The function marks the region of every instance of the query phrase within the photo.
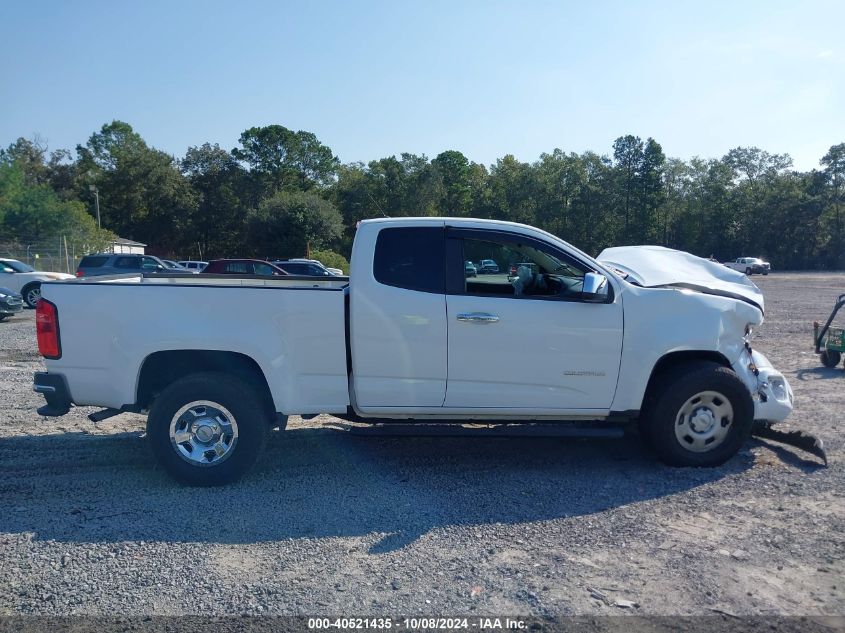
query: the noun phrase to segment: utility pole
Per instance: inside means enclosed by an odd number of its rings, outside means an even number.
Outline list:
[[[94,185],[89,185],[89,190],[94,193],[95,197],[95,205],[98,228],[101,228],[100,212],[99,205],[98,188]]]

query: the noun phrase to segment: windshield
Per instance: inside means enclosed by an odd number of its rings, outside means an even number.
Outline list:
[[[36,270],[34,268],[28,265],[16,260],[6,260],[2,263],[11,268],[16,272],[25,273],[33,272]]]

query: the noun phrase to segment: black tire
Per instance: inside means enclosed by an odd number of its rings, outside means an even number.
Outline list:
[[[751,396],[746,386],[732,369],[710,362],[697,362],[678,367],[658,378],[652,388],[641,425],[646,443],[654,449],[660,459],[668,465],[702,467],[720,465],[729,459],[743,446],[750,436],[753,424],[754,408]],[[733,419],[723,440],[712,449],[699,452],[688,449],[676,435],[676,426],[679,422],[682,408],[692,398],[705,391],[716,392],[730,403],[733,410]]]
[[[751,276],[753,272],[751,268],[746,268],[745,273],[747,276]]]
[[[820,359],[823,365],[828,368],[833,368],[837,366],[841,359],[841,353],[837,351],[825,349],[820,354]]]
[[[156,398],[150,411],[147,423],[147,431],[151,448],[157,460],[172,477],[182,483],[194,486],[218,486],[235,482],[254,464],[264,447],[271,421],[268,417],[268,408],[255,388],[237,376],[218,372],[205,372],[188,375],[172,383]],[[231,453],[217,464],[199,465],[182,456],[178,448],[171,440],[170,426],[176,414],[183,406],[199,401],[208,401],[221,405],[234,416],[237,433],[237,441],[231,445]]]
[[[762,274],[765,276],[766,276],[770,273],[769,272],[768,270],[764,270]]]
[[[27,306],[34,309],[40,296],[40,290],[41,282],[32,282],[21,288],[21,294]]]
[[[0,315],[0,322],[4,321],[9,315]]]

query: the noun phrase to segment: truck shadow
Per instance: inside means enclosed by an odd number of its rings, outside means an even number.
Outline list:
[[[795,372],[797,378],[802,381],[837,378],[845,378],[845,370],[838,368],[815,367],[811,368],[800,369]]]
[[[747,450],[717,469],[673,469],[658,464],[635,437],[618,440],[550,439],[546,438],[358,437],[334,430],[309,428],[273,433],[261,460],[242,482],[222,488],[201,489],[179,486],[155,466],[141,433],[104,435],[68,434],[0,438],[0,458],[5,474],[0,482],[0,533],[33,533],[35,539],[93,543],[129,541],[163,541],[242,543],[321,537],[371,537],[373,554],[401,548],[436,527],[546,521],[598,513],[684,492],[753,466]]]

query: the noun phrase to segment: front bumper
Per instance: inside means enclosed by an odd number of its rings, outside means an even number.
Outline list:
[[[37,409],[39,415],[50,417],[57,417],[66,414],[70,409],[72,402],[65,377],[60,374],[51,374],[47,372],[34,372],[33,391],[40,393],[45,397],[47,404]]]
[[[7,297],[7,298],[0,300],[0,315],[9,316],[19,313],[23,310],[23,300],[19,297]]]
[[[733,368],[750,390],[754,404],[754,419],[775,422],[784,421],[791,413],[793,409],[794,394],[788,382],[781,372],[775,369],[764,354],[746,347],[742,353],[738,361],[734,363]]]

